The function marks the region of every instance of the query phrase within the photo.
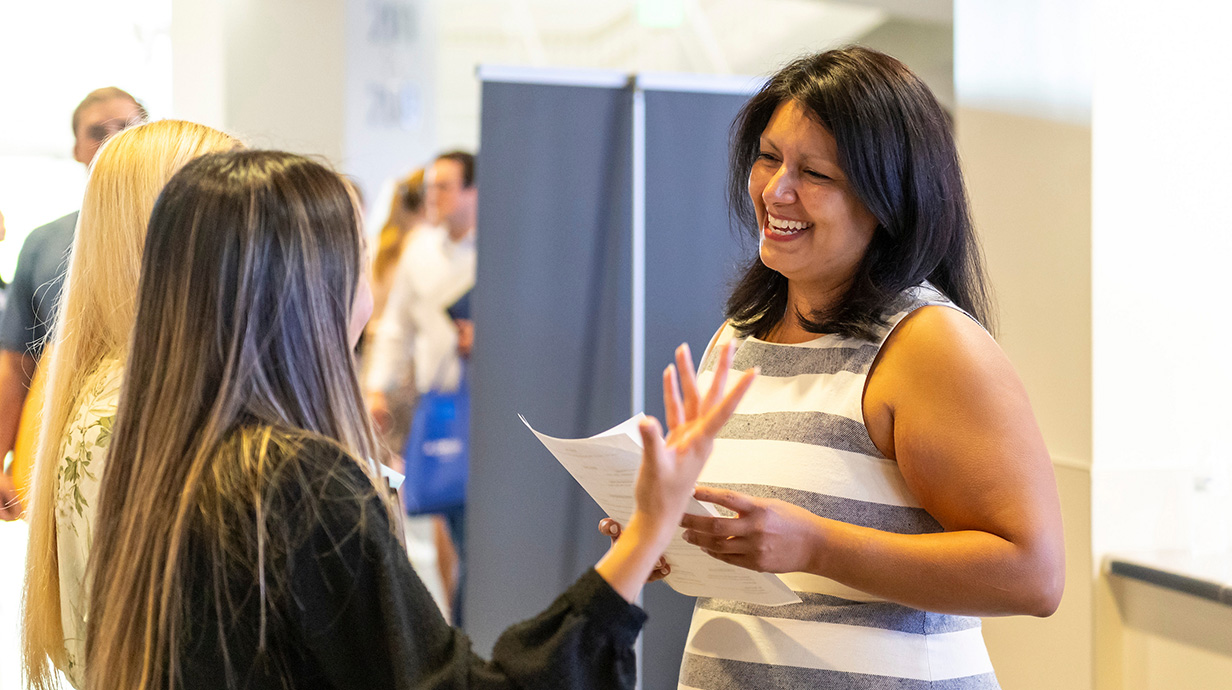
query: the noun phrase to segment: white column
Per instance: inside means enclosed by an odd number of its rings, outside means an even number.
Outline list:
[[[344,162],[346,170],[356,178],[369,196],[371,214],[383,215],[388,207],[373,203],[383,182],[407,174],[412,168],[426,165],[437,153],[435,90],[438,29],[432,0],[346,0],[346,59],[344,97]]]
[[[174,116],[223,128],[255,147],[282,149],[321,157],[359,182],[375,215],[386,211],[374,203],[384,181],[428,162],[436,150],[433,96],[436,26],[428,0],[173,0],[172,24]]]

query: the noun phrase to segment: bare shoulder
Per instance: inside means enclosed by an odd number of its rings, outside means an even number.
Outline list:
[[[943,306],[935,305],[920,308],[910,314],[896,327],[883,346],[870,377],[884,378],[891,373],[896,377],[923,378],[932,380],[951,375],[980,378],[982,374],[1000,375],[1012,370],[1009,360],[994,339],[975,321],[959,310]]]
[[[927,413],[931,416],[961,417],[969,423],[980,417],[1007,415],[1020,418],[1024,413],[1033,419],[1023,386],[1008,358],[995,341],[979,324],[961,311],[943,306],[928,306],[915,310],[900,323],[885,343],[869,376],[864,403],[865,417],[873,440],[888,457],[894,457],[896,421],[906,413]]]

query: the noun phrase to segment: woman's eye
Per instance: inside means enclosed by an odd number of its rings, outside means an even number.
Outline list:
[[[773,154],[765,152],[760,152],[757,156],[757,161],[766,161],[773,162],[778,161]]]
[[[805,170],[805,174],[814,179],[823,180],[827,180],[831,179],[830,177],[821,173],[815,171],[809,170]]]

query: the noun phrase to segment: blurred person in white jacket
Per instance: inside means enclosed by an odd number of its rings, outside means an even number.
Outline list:
[[[461,359],[469,353],[470,325],[456,323],[447,310],[470,291],[475,281],[476,260],[475,247],[477,200],[473,154],[457,151],[440,155],[428,169],[425,180],[425,202],[429,225],[414,233],[400,257],[386,305],[367,356],[369,360],[366,384],[372,416],[380,432],[388,432],[393,422],[392,408],[398,403],[389,397],[410,373],[414,390],[422,393],[432,389],[455,390],[460,377]]]

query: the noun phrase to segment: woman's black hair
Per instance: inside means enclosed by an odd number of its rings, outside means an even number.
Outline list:
[[[990,305],[979,246],[974,233],[949,118],[926,85],[901,62],[885,54],[862,47],[847,47],[797,59],[776,73],[742,109],[733,123],[728,186],[729,207],[734,222],[758,238],[759,228],[747,187],[749,175],[760,148],[760,138],[779,104],[795,100],[836,138],[839,164],[858,198],[879,222],[877,228],[844,296],[830,308],[796,316],[806,331],[872,339],[904,291],[927,280],[991,331]],[[755,257],[735,284],[726,306],[726,315],[743,335],[765,337],[780,320],[787,317],[787,279]]]

